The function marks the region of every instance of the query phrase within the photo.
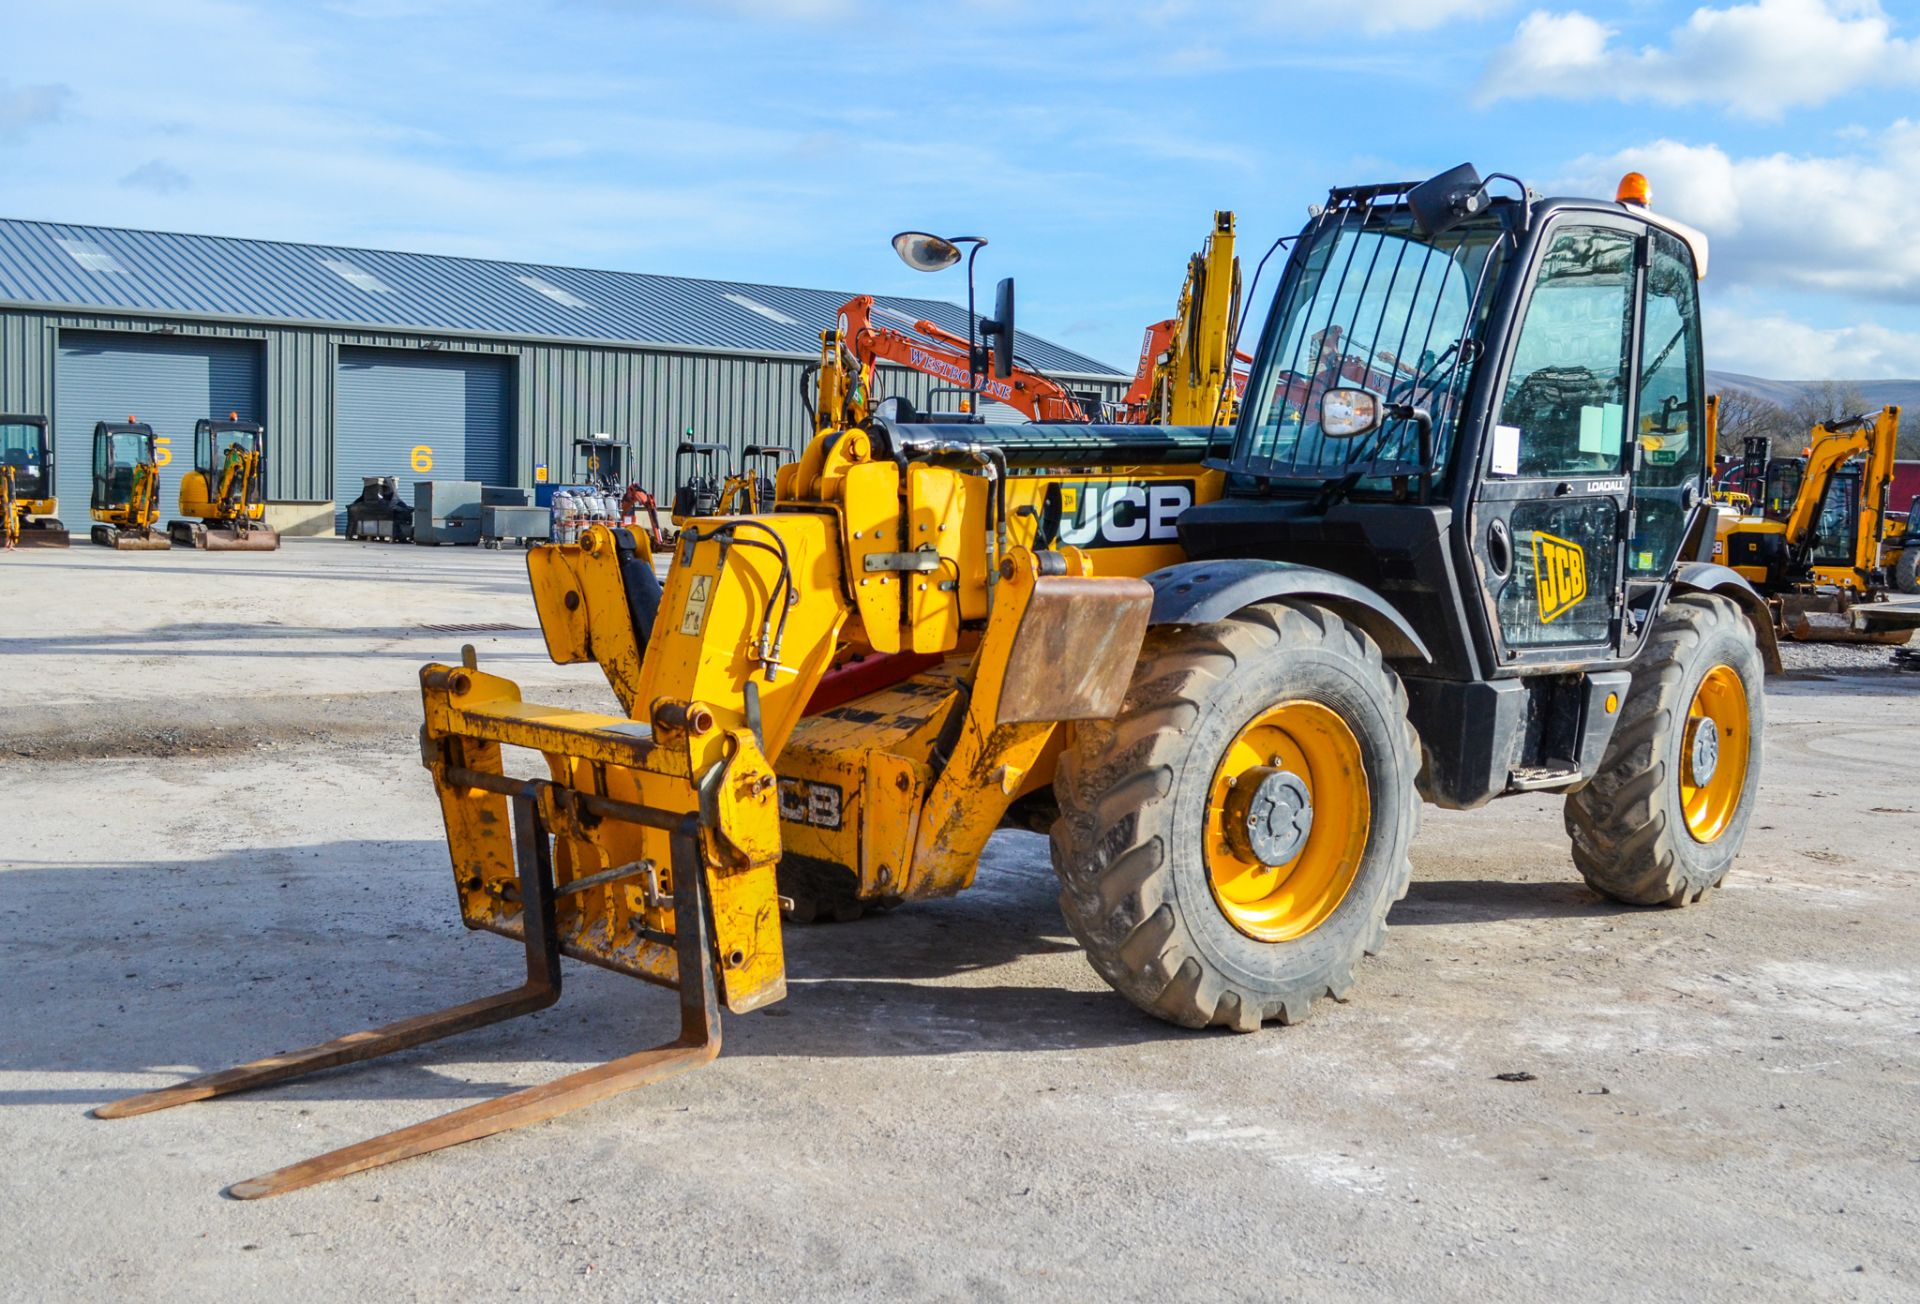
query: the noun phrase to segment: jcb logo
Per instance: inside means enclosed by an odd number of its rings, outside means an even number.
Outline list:
[[[1538,599],[1540,623],[1550,623],[1581,602],[1587,596],[1587,576],[1583,550],[1578,544],[1536,530],[1533,535],[1533,559]]]
[[[1062,484],[1060,492],[1062,509],[1059,542],[1081,548],[1132,546],[1176,540],[1178,515],[1193,503],[1194,488],[1192,480],[1132,482],[1121,481]]]

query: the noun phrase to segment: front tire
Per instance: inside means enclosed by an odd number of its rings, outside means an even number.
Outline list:
[[[1264,1020],[1299,1021],[1323,995],[1344,998],[1360,958],[1382,946],[1390,905],[1405,895],[1410,873],[1407,852],[1417,828],[1419,743],[1407,719],[1406,693],[1370,638],[1356,626],[1311,602],[1270,600],[1210,625],[1151,629],[1121,713],[1114,721],[1078,725],[1054,783],[1062,813],[1051,834],[1065,920],[1101,977],[1140,1008],[1178,1025],[1256,1030]]]
[[[1752,817],[1760,776],[1764,718],[1764,671],[1751,625],[1733,601],[1709,594],[1684,594],[1669,601],[1635,664],[1622,715],[1597,773],[1587,786],[1568,797],[1563,811],[1576,866],[1593,889],[1627,904],[1683,906],[1722,882],[1741,846]]]

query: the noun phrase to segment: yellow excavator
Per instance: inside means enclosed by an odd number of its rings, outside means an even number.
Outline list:
[[[1048,826],[1064,917],[1098,975],[1145,1013],[1180,1025],[1254,1032],[1350,994],[1406,885],[1421,801],[1466,810],[1514,793],[1562,793],[1573,864],[1592,886],[1625,903],[1678,906],[1698,900],[1728,873],[1756,809],[1764,732],[1763,668],[1778,661],[1767,605],[1739,575],[1713,563],[1699,295],[1706,239],[1647,207],[1644,181],[1629,177],[1616,200],[1550,198],[1463,165],[1428,180],[1335,188],[1292,243],[1233,430],[1125,425],[915,422],[878,413],[819,434],[777,476],[773,511],[690,519],[672,545],[662,585],[642,530],[601,526],[528,554],[532,599],[555,662],[598,665],[621,708],[609,715],[532,702],[473,654],[421,668],[421,753],[444,818],[455,896],[466,925],[513,940],[526,977],[497,994],[147,1092],[96,1110],[113,1119],[256,1088],[515,1017],[557,1001],[567,958],[676,990],[680,1028],[665,1043],[235,1184],[235,1198],[272,1195],[552,1117],[711,1060],[720,1050],[722,1008],[745,1014],[787,996],[782,901],[792,870],[858,902],[926,901],[968,889],[995,828]],[[1193,501],[1139,484],[1141,468],[1193,479]],[[1640,431],[1642,406],[1661,412],[1657,448]]]
[[[165,551],[171,546],[167,534],[156,528],[159,520],[159,467],[155,433],[150,426],[131,417],[125,423],[98,421],[93,434],[93,474],[90,506],[92,519],[91,539],[95,544],[123,551]]]
[[[54,514],[58,510],[54,490],[54,450],[45,416],[0,413],[0,536],[5,549],[70,546],[69,532]]]
[[[180,517],[168,523],[172,541],[180,546],[215,551],[270,551],[279,548],[279,534],[264,524],[266,515],[267,437],[262,423],[240,420],[236,411],[226,420],[200,419],[194,429],[194,467],[182,479],[179,492]]]
[[[1766,460],[1755,475],[1754,461],[1764,458],[1764,444],[1748,450],[1744,483],[1750,503],[1745,510],[1721,512],[1716,528],[1715,555],[1755,585],[1771,606],[1780,635],[1800,640],[1906,644],[1920,623],[1920,605],[1897,599],[1889,562],[1887,501],[1897,450],[1900,409],[1891,405],[1881,411],[1815,425],[1803,458]],[[1757,492],[1761,510],[1754,513],[1750,502]]]

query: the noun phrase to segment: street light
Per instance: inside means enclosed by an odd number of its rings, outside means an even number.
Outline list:
[[[979,378],[984,369],[977,340],[977,325],[975,306],[974,257],[988,242],[985,238],[969,236],[941,237],[924,232],[907,231],[894,235],[891,244],[904,263],[915,270],[923,272],[936,272],[952,266],[960,260],[960,244],[971,245],[967,254],[969,391],[974,413],[980,412]]]

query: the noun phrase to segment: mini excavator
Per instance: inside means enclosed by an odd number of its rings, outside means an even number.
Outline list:
[[[125,423],[98,421],[93,434],[93,474],[90,506],[92,519],[91,539],[94,543],[124,551],[165,551],[171,546],[167,534],[157,528],[159,517],[159,467],[156,437],[152,427],[131,417]]]
[[[205,418],[196,422],[194,437],[194,467],[181,480],[178,504],[181,518],[169,522],[170,537],[176,545],[212,551],[271,551],[279,548],[279,533],[266,526],[267,436],[262,423],[240,420],[236,411],[225,420]]]
[[[54,450],[45,416],[0,413],[0,537],[6,550],[71,546],[68,530],[56,516],[57,500],[54,495]]]
[[[1803,458],[1766,459],[1765,439],[1758,437],[1746,449],[1738,479],[1749,501],[1757,494],[1762,509],[1721,512],[1716,528],[1715,555],[1749,580],[1770,604],[1780,636],[1802,641],[1905,644],[1920,625],[1920,604],[1894,598],[1899,549],[1887,545],[1901,534],[1889,519],[1887,500],[1896,457],[1900,409],[1891,405],[1883,410],[1815,425]]]

